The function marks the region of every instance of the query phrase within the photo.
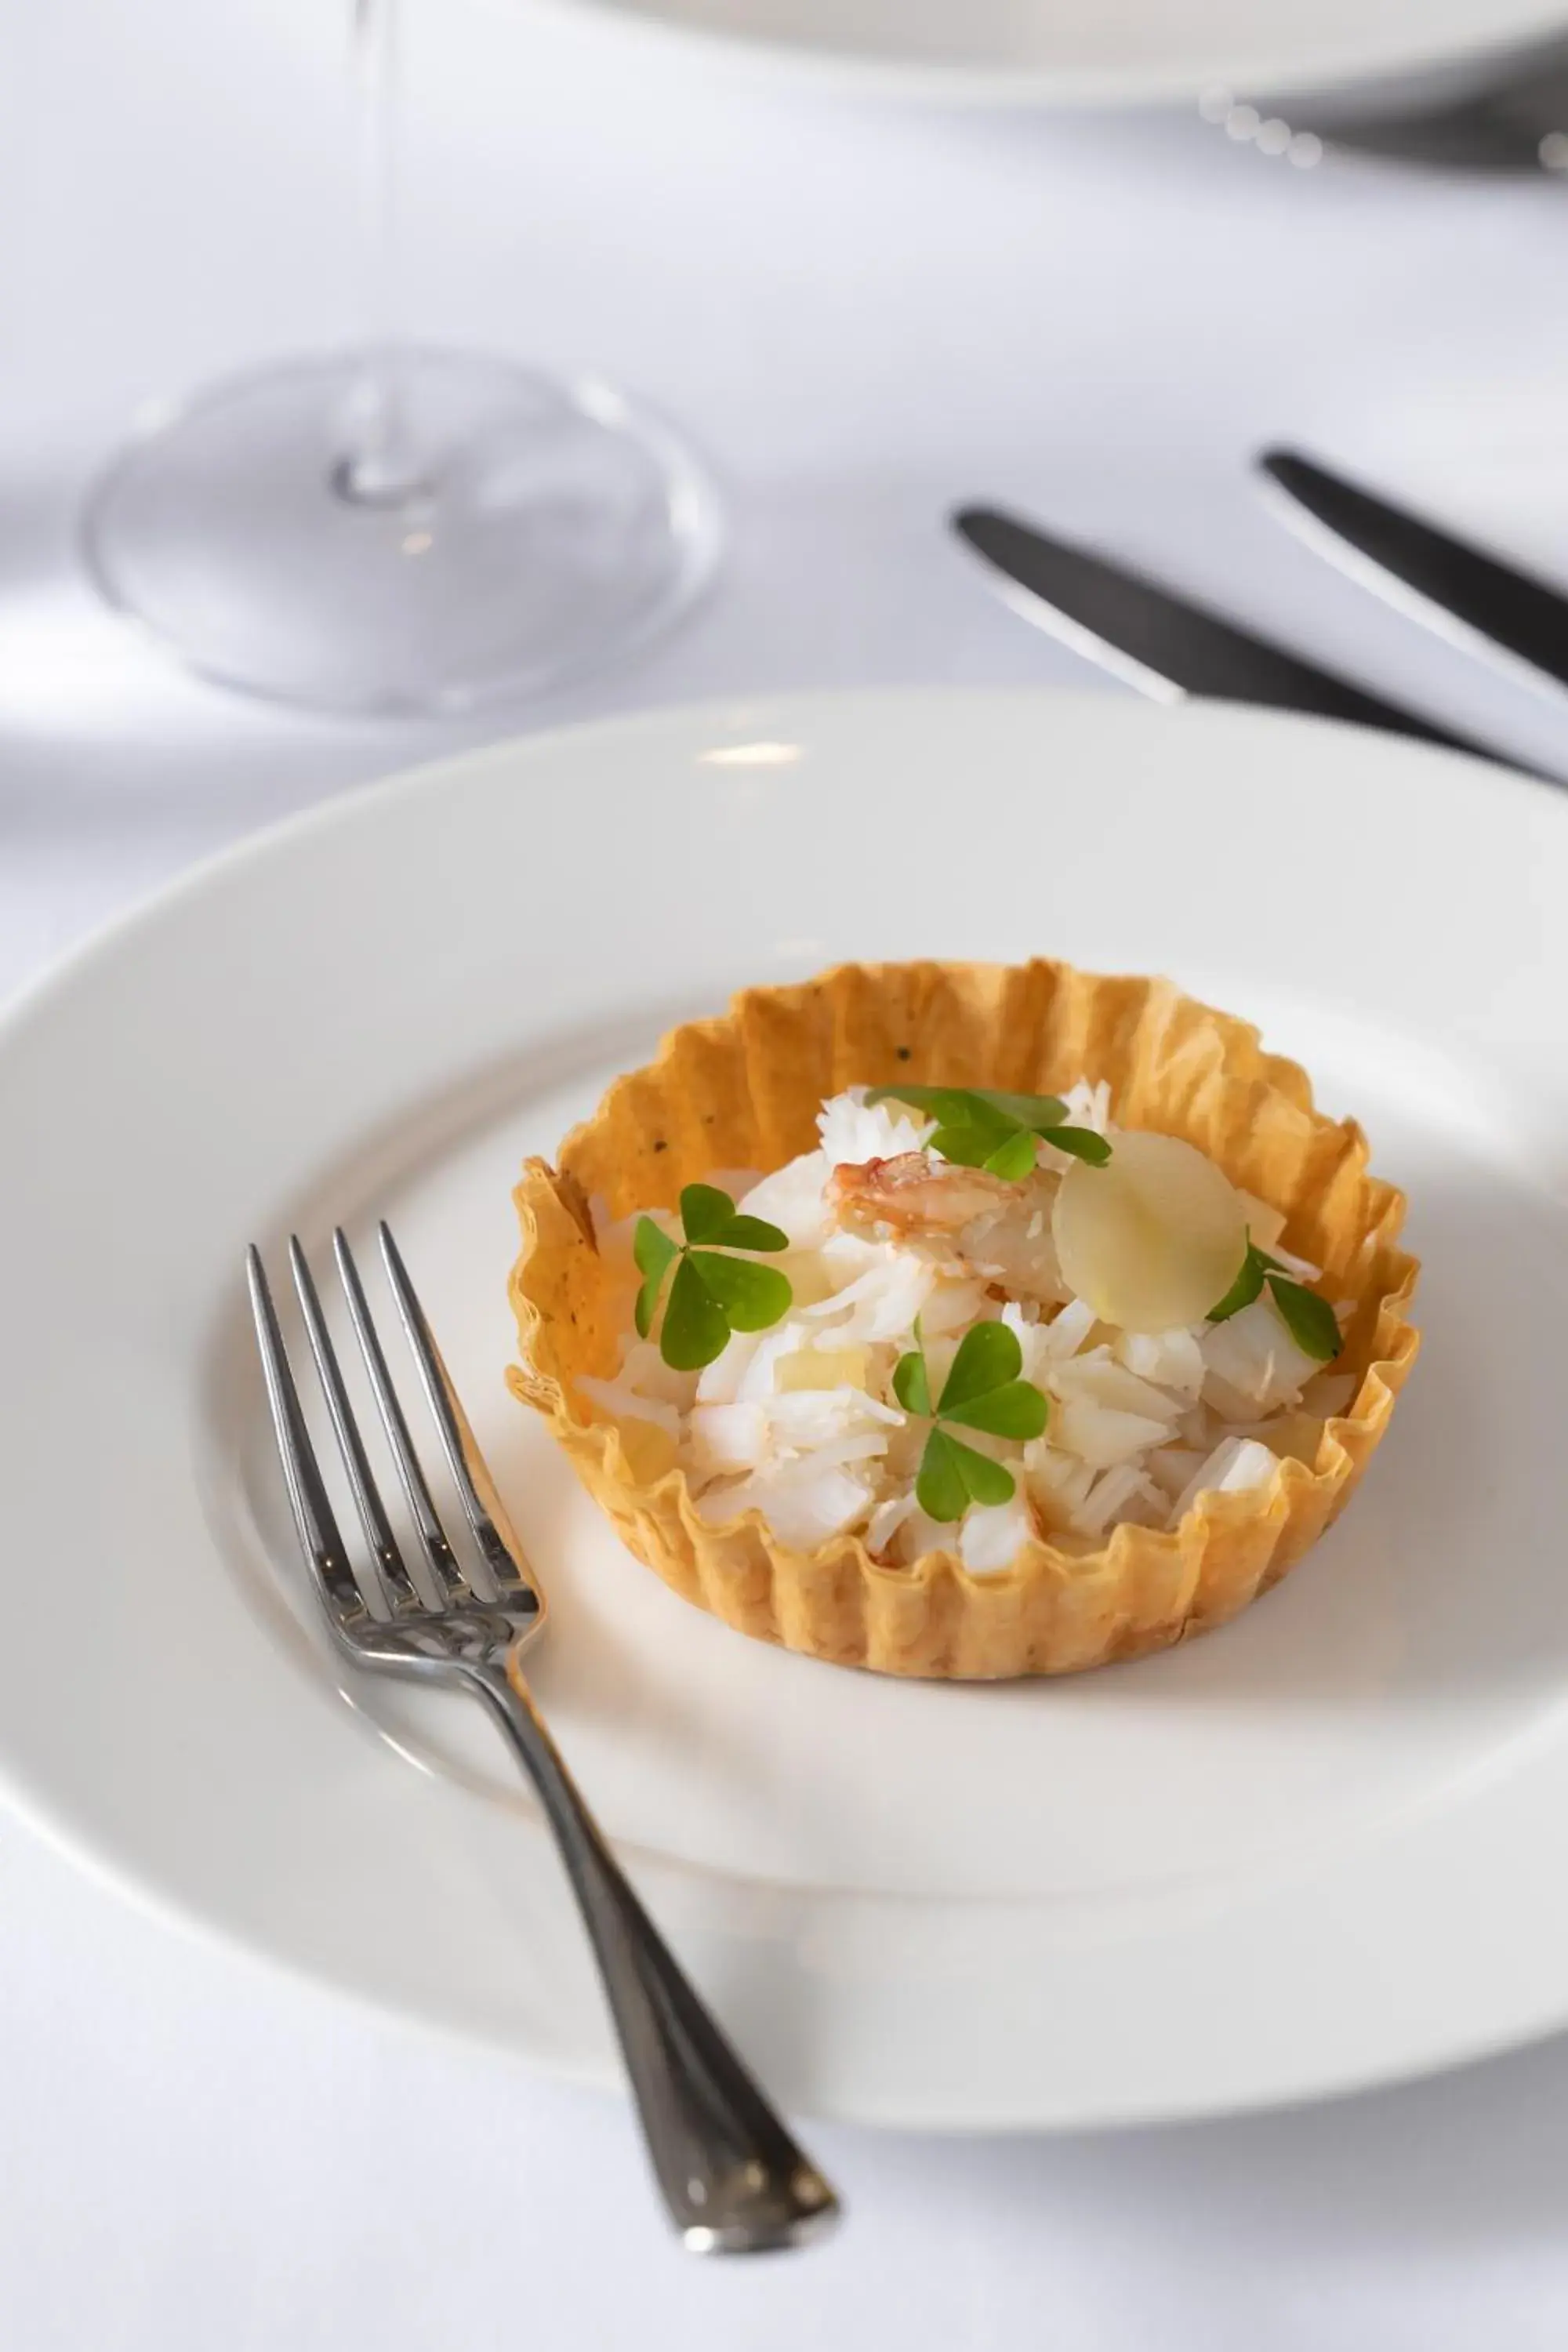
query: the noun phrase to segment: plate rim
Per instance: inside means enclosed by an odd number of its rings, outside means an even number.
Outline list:
[[[1152,704],[1103,687],[1043,682],[996,686],[918,682],[910,684],[772,689],[701,697],[512,732],[453,752],[441,752],[328,791],[323,799],[255,827],[166,877],[45,960],[0,1000],[0,1045],[53,993],[72,986],[139,931],[231,873],[285,850],[296,841],[358,822],[363,811],[426,791],[444,777],[472,774],[518,756],[659,730],[733,726],[742,716],[905,703],[917,699],[949,705],[1115,708],[1154,723],[1258,722],[1289,730],[1321,730],[1355,740],[1390,743],[1513,791],[1524,789],[1558,803],[1568,793],[1556,780],[1460,746],[1405,737],[1331,716],[1190,694],[1174,702]]]
[[[244,836],[142,898],[32,977],[0,1007],[0,1057],[18,1028],[58,994],[84,982],[145,929],[155,929],[166,913],[234,869],[259,866],[312,838],[374,821],[374,810],[404,798],[436,793],[455,773],[476,776],[523,758],[544,762],[560,747],[646,740],[651,731],[675,739],[737,727],[808,725],[810,714],[851,709],[866,715],[929,701],[1048,718],[1063,706],[1116,708],[1151,728],[1232,720],[1247,730],[1322,730],[1368,740],[1369,730],[1281,713],[1230,712],[1226,707],[1195,701],[1173,710],[1146,709],[1089,688],[946,687],[938,685],[722,697],[524,733],[398,770],[374,784],[350,789]],[[816,2100],[811,2112],[846,2121],[936,2131],[1067,2129],[1185,2120],[1310,2104],[1469,2063],[1534,2041],[1568,2021],[1568,1990],[1551,2011],[1505,2027],[1446,2037],[1436,2057],[1392,2059],[1382,2070],[1361,2060],[1294,2088],[1230,2089],[1202,2105],[1133,2102],[1111,2114],[1041,2116],[1022,2111],[949,2116],[889,2103],[885,2113]],[[518,2043],[341,1975],[330,1965],[307,1961],[123,1864],[108,1843],[35,1796],[0,1746],[0,1798],[91,1876],[153,1915],[300,1981],[454,2041],[519,2053]],[[1459,751],[1404,743],[1395,747],[1401,761],[1452,763],[1493,795],[1527,784],[1568,808],[1559,789]],[[608,2071],[533,2046],[525,2063],[568,2080],[606,2082]]]
[[[832,51],[813,43],[688,22],[642,0],[485,0],[493,13],[532,13],[635,39],[645,39],[700,64],[880,103],[1053,110],[1073,115],[1174,107],[1220,85],[1265,105],[1306,98],[1369,97],[1384,87],[1395,93],[1408,84],[1472,76],[1489,51],[1523,56],[1568,32],[1568,16],[1556,0],[1510,0],[1517,17],[1501,30],[1483,25],[1436,49],[1404,35],[1326,51],[1308,63],[1297,53],[1253,52],[1205,68],[1044,69],[999,64],[945,64],[869,51]]]

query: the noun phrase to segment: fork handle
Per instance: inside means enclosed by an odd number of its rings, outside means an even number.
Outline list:
[[[835,2193],[776,2114],[671,1954],[615,1859],[519,1674],[471,1665],[467,1675],[499,1723],[538,1793],[564,1864],[600,1967],[602,1981],[627,2069],[653,2169],[668,2210],[687,2246],[693,2252],[751,2252],[788,2247],[830,2225],[839,2210]]]

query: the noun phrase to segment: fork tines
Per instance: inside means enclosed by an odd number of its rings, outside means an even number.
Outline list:
[[[340,1532],[307,1424],[261,1256],[253,1245],[246,1254],[248,1288],[271,1417],[299,1539],[331,1621],[344,1632],[379,1613],[395,1621],[426,1612],[376,1485],[309,1262],[299,1239],[289,1237],[289,1256],[293,1283],[331,1423],[369,1554],[363,1579],[357,1581]],[[477,1593],[516,1610],[539,1604],[391,1230],[382,1222],[377,1233],[384,1270],[444,1456],[493,1594]],[[438,1610],[460,1608],[477,1598],[443,1527],[404,1412],[352,1249],[341,1227],[332,1234],[332,1257],[382,1427]]]

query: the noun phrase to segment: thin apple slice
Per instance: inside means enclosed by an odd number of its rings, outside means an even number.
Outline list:
[[[1199,1323],[1236,1281],[1247,1247],[1247,1216],[1241,1198],[1222,1171],[1198,1150],[1183,1140],[1150,1132],[1119,1131],[1112,1137],[1112,1159],[1101,1168],[1078,1161],[1064,1174],[1053,1210],[1053,1235],[1064,1278],[1102,1321],[1130,1331],[1160,1332]]]

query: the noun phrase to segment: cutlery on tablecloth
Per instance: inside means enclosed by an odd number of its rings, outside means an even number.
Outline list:
[[[308,1262],[297,1239],[289,1243],[290,1271],[329,1416],[365,1542],[358,1577],[338,1529],[303,1413],[260,1255],[247,1253],[247,1280],[268,1402],[297,1533],[336,1649],[355,1670],[384,1672],[466,1692],[484,1705],[531,1779],[565,1866],[598,1966],[660,2191],[688,2249],[699,2252],[757,2252],[794,2245],[825,2229],[839,2210],[834,2192],[774,2112],[689,1981],[626,1879],[550,1736],[518,1666],[521,1651],[543,1630],[545,1598],[509,1524],[389,1228],[378,1229],[384,1265],[428,1411],[469,1532],[471,1580],[444,1530],[406,1422],[353,1255],[341,1230],[334,1236],[335,1265],[435,1606],[410,1573],[374,1481]]]
[[[1568,685],[1568,594],[1297,452],[1273,448],[1258,460],[1261,472],[1279,496],[1271,502],[1294,530],[1348,573],[1396,606],[1466,649],[1503,654],[1557,684]]]
[[[995,509],[966,506],[952,515],[952,529],[987,565],[1001,595],[1013,608],[1082,656],[1154,699],[1173,703],[1189,695],[1261,705],[1355,723],[1520,767],[1524,763],[1449,730],[1310,663],[1142,574]]]

